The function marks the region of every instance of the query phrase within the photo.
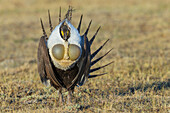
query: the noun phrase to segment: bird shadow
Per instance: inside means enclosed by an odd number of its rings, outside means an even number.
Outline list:
[[[163,89],[163,88],[166,89],[170,88],[170,79],[169,79],[166,81],[161,82],[159,81],[151,83],[141,84],[143,83],[136,85],[138,86],[129,87],[125,89],[120,88],[110,87],[108,91],[108,88],[107,90],[95,89],[89,89],[89,91],[90,93],[99,94],[107,96],[107,95],[114,94],[118,96],[122,95],[123,96],[127,94],[134,94],[136,90],[137,91],[145,92],[150,89],[151,89],[156,92]],[[89,93],[85,90],[82,92],[87,93]]]
[[[119,88],[120,89],[114,88],[113,87],[109,89],[109,92],[108,89],[104,91],[105,90],[97,89],[88,89],[88,92],[85,88],[83,91],[83,93],[85,93],[89,95],[93,94],[96,95],[96,94],[107,98],[109,99],[110,95],[114,94],[118,96],[124,96],[128,94],[131,95],[135,94],[135,91],[139,91],[144,92],[149,91],[147,90],[151,89],[156,92],[162,90],[162,89],[166,89],[170,88],[170,79],[166,80],[168,81],[159,82],[161,81],[154,82],[149,84],[150,83],[144,84],[140,84],[136,86],[132,87],[126,88],[126,90]],[[81,107],[79,107],[79,111],[80,109],[81,111],[87,109],[88,109],[93,106],[89,105],[85,105],[87,106],[81,105]]]
[[[135,92],[136,91],[141,91],[145,92],[150,89],[151,89],[156,92],[163,89],[164,87],[164,89],[168,89],[170,86],[170,79],[166,80],[168,81],[159,82],[161,81],[154,82],[150,84],[149,83],[145,84],[142,84],[142,83],[136,86],[132,87],[130,87],[126,90],[120,90],[118,94],[118,95],[122,95],[131,94],[129,93],[134,94]]]

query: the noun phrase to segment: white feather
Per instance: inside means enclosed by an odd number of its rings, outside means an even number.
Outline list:
[[[52,32],[47,41],[47,45],[49,50],[49,53],[55,66],[61,69],[66,70],[72,67],[73,65],[74,67],[75,62],[79,60],[82,54],[82,49],[84,45],[84,38],[81,37],[77,29],[66,19],[64,20],[57,26],[55,28]],[[73,44],[77,45],[80,49],[80,55],[78,59],[71,65],[68,67],[64,68],[58,64],[54,57],[53,58],[52,51],[52,47],[57,44],[63,44],[64,46],[65,39],[64,41],[60,35],[60,26],[65,22],[66,22],[70,29],[70,38],[68,40],[68,44]]]

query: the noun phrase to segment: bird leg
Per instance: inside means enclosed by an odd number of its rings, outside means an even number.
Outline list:
[[[70,88],[68,91],[67,102],[67,104],[71,104],[72,102],[72,92],[73,92]]]
[[[59,88],[59,102],[63,104],[64,100],[63,101],[62,89],[63,88]]]

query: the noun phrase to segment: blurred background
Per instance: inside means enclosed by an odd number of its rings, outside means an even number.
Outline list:
[[[3,111],[30,112],[33,110],[40,112],[72,111],[105,112],[122,111],[120,112],[145,111],[168,112],[170,100],[170,93],[169,89],[170,85],[170,4],[169,0],[144,0],[140,1],[134,0],[127,0],[123,1],[119,0],[68,0],[17,0],[0,0],[0,78],[0,110]],[[84,33],[91,19],[93,20],[88,37],[91,38],[99,26],[102,27],[97,36],[92,47],[92,52],[94,51],[109,38],[111,40],[99,54],[100,56],[110,49],[114,48],[112,52],[96,65],[97,66],[103,65],[114,60],[114,64],[95,73],[109,72],[108,74],[98,78],[89,80],[85,85],[79,88],[76,88],[74,102],[73,106],[63,106],[58,109],[59,104],[56,100],[58,99],[57,91],[52,88],[46,88],[41,82],[37,70],[37,66],[36,62],[38,42],[42,34],[40,23],[40,17],[43,20],[48,36],[50,35],[50,30],[48,22],[48,9],[50,10],[52,19],[53,26],[57,26],[58,22],[59,9],[61,6],[62,12],[62,17],[63,19],[70,4],[75,10],[73,13],[72,23],[76,28],[78,25],[80,16],[83,14],[83,19],[81,31],[81,35]]]

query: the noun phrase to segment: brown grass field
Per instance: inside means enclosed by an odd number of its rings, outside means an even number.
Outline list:
[[[119,112],[155,112],[166,113],[170,112],[170,7],[169,0],[128,0],[124,1],[118,0],[56,0],[36,0],[0,0],[0,112],[17,112],[21,113],[26,112],[38,112],[43,113],[50,112],[104,112],[108,113]],[[95,73],[109,72],[105,75],[97,78],[90,79],[81,87],[77,87],[76,86],[72,105],[61,105],[58,101],[57,91],[52,87],[45,87],[41,82],[37,70],[37,49],[39,40],[42,35],[42,32],[39,19],[42,18],[49,36],[48,14],[47,14],[48,8],[50,10],[54,27],[58,24],[58,18],[59,8],[61,5],[62,11],[62,16],[64,16],[70,4],[72,6],[76,9],[73,14],[72,23],[76,28],[81,14],[84,14],[81,35],[87,27],[90,20],[93,20],[88,37],[91,38],[99,26],[101,25],[102,27],[92,47],[92,51],[93,51],[109,38],[109,42],[99,54],[97,57],[104,54],[109,49],[114,48],[112,52],[93,67],[101,66],[111,61],[115,63]],[[67,92],[65,92],[64,96],[66,99]]]

